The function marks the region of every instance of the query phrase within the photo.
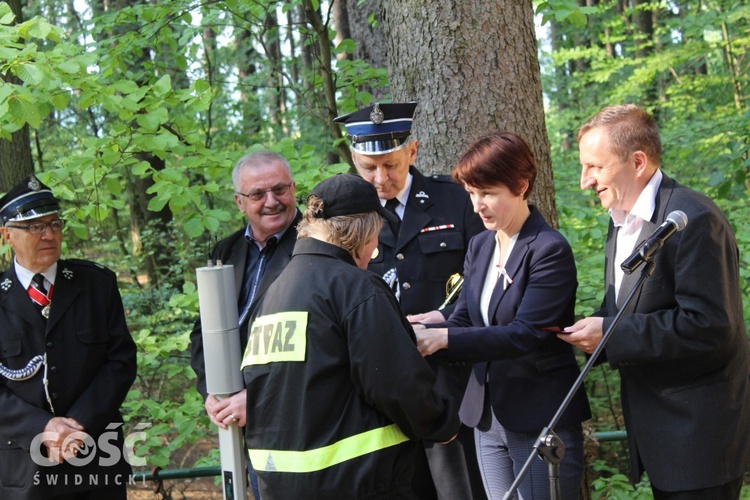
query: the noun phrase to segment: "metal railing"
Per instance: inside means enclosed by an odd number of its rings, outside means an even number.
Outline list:
[[[141,472],[133,474],[133,480],[138,482],[193,478],[204,477],[213,477],[221,475],[221,470],[219,466],[208,466],[206,467],[175,469],[164,470],[157,468],[150,472]],[[627,435],[623,429],[619,431],[605,431],[593,433],[596,440],[600,442],[612,442],[625,440]]]

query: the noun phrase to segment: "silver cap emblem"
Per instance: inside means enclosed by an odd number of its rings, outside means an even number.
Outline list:
[[[370,114],[370,118],[373,123],[378,125],[382,123],[384,119],[384,115],[382,111],[379,107],[379,103],[376,103],[373,109]]]

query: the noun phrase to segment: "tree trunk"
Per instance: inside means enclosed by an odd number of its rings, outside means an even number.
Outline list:
[[[656,8],[650,0],[634,0],[633,26],[635,31],[635,53],[636,59],[648,60],[648,58],[654,54],[654,29],[656,12]],[[659,109],[658,105],[659,99],[658,82],[655,80],[648,84],[645,92],[646,98],[645,106],[652,109],[652,115],[657,122],[659,121]]]
[[[278,20],[274,9],[271,8],[267,11],[264,23],[264,35],[263,40],[266,51],[266,55],[269,61],[270,69],[268,84],[268,100],[269,122],[280,127],[284,134],[289,134],[281,118],[285,115],[286,108],[285,93],[283,81],[283,67],[280,43],[279,28]]]
[[[331,3],[331,15],[336,35],[333,42],[336,47],[344,40],[352,38],[349,21],[348,4],[348,0],[333,0]],[[347,59],[348,55],[346,52],[336,53],[337,60]]]
[[[469,144],[489,131],[502,129],[516,132],[527,140],[534,154],[539,170],[535,187],[531,197],[550,224],[557,226],[549,143],[546,130],[532,3],[527,0],[450,0],[426,5],[421,0],[383,0],[383,32],[387,34],[391,90],[395,101],[415,101],[419,103],[414,124],[414,136],[421,141],[416,165],[425,173],[448,173]]]
[[[355,59],[361,59],[374,68],[388,68],[388,58],[387,43],[381,20],[381,6],[382,0],[373,0],[360,3],[353,0],[346,0],[348,4],[348,25],[352,39],[357,41],[357,48],[353,55]],[[388,88],[366,86],[358,90],[370,93],[376,101],[385,99],[388,94]],[[374,17],[375,25],[370,22],[371,15]]]
[[[136,178],[131,181],[132,199],[130,204],[131,210],[131,223],[136,240],[140,241],[143,258],[150,285],[156,287],[169,283],[179,290],[185,278],[181,274],[168,274],[173,261],[171,256],[175,240],[169,226],[173,216],[168,205],[158,212],[148,210],[148,202],[154,196],[146,191],[155,183],[152,176],[144,178]],[[144,50],[133,54],[128,64],[129,73],[144,76],[133,80],[140,86],[147,84],[147,76],[153,73],[144,70],[150,58],[150,53]],[[156,172],[165,169],[165,161],[148,151],[142,151],[135,154],[139,161],[147,161]],[[119,10],[142,3],[144,0],[115,0],[109,4],[111,9]],[[113,43],[117,43],[117,33],[133,29],[134,27],[122,24],[117,26],[112,34]]]
[[[34,169],[30,141],[29,125],[25,124],[22,128],[13,133],[10,141],[0,139],[0,192],[6,192],[23,179],[32,173]],[[22,8],[20,0],[11,0],[7,2],[15,16],[14,24],[19,24],[23,22],[22,15]],[[6,82],[18,85],[23,83],[9,71],[3,77]]]
[[[324,119],[327,124],[330,135],[337,144],[336,148],[339,158],[351,165],[351,154],[344,141],[339,141],[343,137],[340,127],[332,120],[337,116],[336,93],[331,60],[332,60],[331,47],[332,43],[329,36],[328,25],[324,23],[319,10],[312,0],[303,0],[306,18],[306,22],[309,24],[316,36],[317,48],[319,55],[320,66],[318,69],[322,82],[323,94],[325,101]]]

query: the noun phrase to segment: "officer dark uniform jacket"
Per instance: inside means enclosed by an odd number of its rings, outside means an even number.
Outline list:
[[[450,176],[442,175],[423,176],[415,167],[411,166],[409,172],[413,178],[398,236],[394,234],[390,225],[384,224],[379,236],[379,245],[367,268],[382,277],[388,277],[389,271],[394,269],[398,282],[399,301],[405,314],[416,314],[436,310],[446,299],[445,284],[453,273],[463,273],[463,263],[470,239],[485,229],[481,220],[474,212],[469,198],[464,188],[454,183]],[[442,310],[446,319],[453,310],[454,303]]]
[[[379,235],[379,243],[368,266],[369,270],[382,277],[394,289],[404,314],[418,314],[438,309],[446,299],[446,283],[453,274],[463,274],[463,264],[471,238],[485,229],[480,218],[475,212],[465,188],[457,184],[447,175],[426,176],[413,166],[409,166],[411,185],[406,200],[399,200],[405,206],[397,235],[390,224],[384,224]],[[345,124],[351,148],[354,152],[365,155],[387,154],[405,146],[410,135],[416,103],[380,103],[337,118],[333,121]],[[458,439],[446,447],[435,447],[430,443],[425,443],[428,453],[437,455],[431,459],[432,479],[443,496],[453,496],[457,498],[484,497],[483,488],[475,460],[473,431],[464,428]],[[472,368],[471,363],[431,356],[428,361],[438,377],[437,389],[461,402]],[[425,492],[424,480],[416,479],[417,487],[425,498],[435,498],[429,492]],[[455,478],[461,468],[469,470],[470,488],[462,477]],[[447,320],[455,306],[455,301],[441,311]],[[451,449],[462,445],[464,450]]]
[[[48,320],[42,316],[19,281],[14,265],[0,274],[0,421],[0,499],[47,499],[57,494],[122,484],[125,489],[131,469],[125,458],[119,409],[136,375],[136,347],[126,326],[124,311],[115,275],[112,271],[86,260],[62,260],[57,261],[53,293]],[[93,440],[87,443],[88,451],[62,464],[41,466],[36,463],[45,460],[46,449],[38,437],[53,416],[75,418]],[[0,199],[0,215],[3,223],[27,220],[58,212],[59,206],[51,191],[32,177]],[[45,377],[49,385],[45,392]]]
[[[399,200],[405,207],[397,235],[390,224],[384,224],[379,236],[379,244],[367,268],[385,279],[393,287],[406,314],[419,314],[437,309],[446,299],[445,286],[451,274],[463,272],[463,263],[470,239],[485,229],[481,220],[474,212],[470,199],[464,188],[456,183],[447,175],[432,175],[427,177],[411,165],[408,171],[412,178],[407,200]],[[416,103],[386,103],[370,106],[350,114],[338,117],[333,122],[345,124],[352,151],[364,155],[380,155],[393,152],[405,146],[410,135]],[[446,319],[454,308],[450,304],[443,312]]]
[[[264,296],[255,313],[243,362],[243,372],[248,397],[246,438],[252,465],[258,474],[262,498],[348,499],[412,498],[410,485],[417,439],[447,441],[458,431],[455,402],[432,391],[436,378],[416,348],[413,333],[399,309],[392,292],[379,277],[357,267],[348,250],[311,237],[297,240],[292,260]],[[325,201],[325,210],[332,209],[337,200],[367,199],[368,208],[353,212],[325,213],[322,217],[382,210],[374,187],[356,175],[344,175],[325,180],[311,192]],[[342,196],[334,187],[351,181],[356,188],[352,197]]]

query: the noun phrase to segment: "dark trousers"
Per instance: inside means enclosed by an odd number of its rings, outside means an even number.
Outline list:
[[[121,485],[114,485],[98,488],[91,490],[54,496],[53,500],[127,500],[127,490],[125,484]]]
[[[723,485],[697,490],[670,492],[662,491],[652,485],[652,489],[655,500],[734,500],[739,499],[743,481],[743,476]]]
[[[418,457],[415,463],[415,471],[412,484],[415,492],[421,500],[482,500],[486,499],[484,488],[477,463],[476,452],[473,433],[473,429],[462,425],[457,438],[448,444],[430,443],[424,443],[423,449],[418,449]]]

